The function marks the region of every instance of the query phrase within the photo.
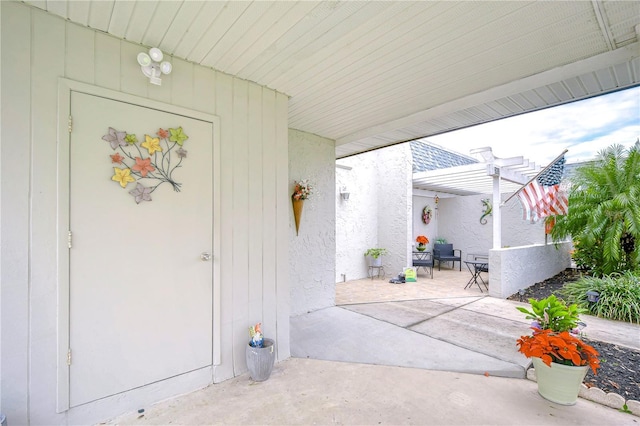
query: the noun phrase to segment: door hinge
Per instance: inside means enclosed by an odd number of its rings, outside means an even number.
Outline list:
[[[70,231],[68,231],[68,241],[67,239],[68,244],[68,248],[72,248],[72,232]]]
[[[72,361],[72,353],[70,348],[68,349],[67,358],[67,365],[70,366]]]
[[[71,133],[72,131],[73,123],[73,119],[71,115],[69,115],[68,120],[68,132]]]

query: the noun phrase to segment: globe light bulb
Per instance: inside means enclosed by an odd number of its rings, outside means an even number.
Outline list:
[[[158,62],[162,61],[163,57],[163,55],[162,51],[158,48],[151,48],[149,51],[149,55],[154,62]]]
[[[146,53],[142,52],[137,55],[137,60],[141,67],[149,66],[151,63],[151,57]]]
[[[163,61],[160,65],[160,69],[163,74],[170,74],[172,70],[172,64],[166,61]]]

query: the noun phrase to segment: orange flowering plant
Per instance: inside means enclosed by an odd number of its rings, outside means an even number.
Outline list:
[[[426,236],[420,235],[416,238],[416,242],[420,244],[427,244],[429,243],[429,239]]]
[[[546,365],[550,366],[551,362],[573,366],[589,366],[595,374],[600,366],[597,351],[579,338],[580,332],[579,326],[584,326],[579,320],[578,315],[583,312],[576,304],[568,306],[563,300],[557,299],[555,295],[539,300],[529,299],[532,310],[517,306],[518,310],[526,314],[526,319],[532,319],[532,335],[522,336],[517,340],[518,350],[528,358],[535,357],[540,358]]]
[[[553,362],[566,365],[579,366],[588,365],[596,375],[600,365],[598,357],[598,353],[595,349],[578,338],[571,335],[568,331],[556,332],[550,329],[539,329],[532,327],[534,331],[532,336],[522,336],[517,342],[520,352],[524,354],[527,358],[534,357],[538,357],[548,366]]]

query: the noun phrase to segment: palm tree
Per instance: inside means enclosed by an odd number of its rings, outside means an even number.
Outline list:
[[[594,162],[585,165],[576,169],[575,176],[571,178],[568,200],[569,209],[567,215],[555,217],[556,223],[551,232],[554,241],[561,241],[571,236],[581,255],[586,256],[593,273],[597,275],[636,269],[640,263],[640,239],[640,140],[627,150],[621,145],[613,145],[599,152]]]

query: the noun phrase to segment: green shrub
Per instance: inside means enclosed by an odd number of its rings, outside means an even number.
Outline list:
[[[521,307],[515,307],[521,312],[527,314],[526,319],[533,319],[537,324],[537,328],[544,329],[549,329],[555,332],[560,332],[569,331],[577,327],[579,320],[579,314],[585,312],[575,304],[568,305],[564,300],[558,299],[553,294],[548,297],[540,300],[533,299],[529,299],[531,310]]]
[[[640,272],[627,271],[622,274],[610,274],[601,278],[591,277],[585,277],[573,282],[567,283],[560,292],[567,301],[587,310],[592,315],[607,319],[640,324]],[[597,303],[588,302],[587,296],[587,291],[595,291],[599,293],[599,299]]]

